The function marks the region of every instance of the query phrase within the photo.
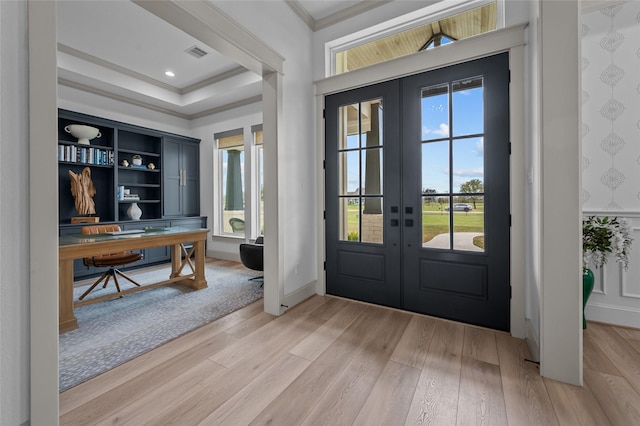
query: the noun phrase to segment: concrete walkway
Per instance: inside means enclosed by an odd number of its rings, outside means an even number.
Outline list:
[[[483,233],[463,232],[456,232],[454,235],[454,245],[456,250],[475,251],[483,251],[483,249],[473,245],[473,238],[484,235]],[[437,235],[431,240],[423,244],[423,247],[436,248],[449,248],[449,234],[447,233]]]

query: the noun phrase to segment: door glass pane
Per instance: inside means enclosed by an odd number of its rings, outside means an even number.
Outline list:
[[[449,183],[449,141],[439,141],[437,142],[422,143],[422,162],[421,166],[422,180],[422,191],[425,192],[445,194],[450,192]]]
[[[453,212],[453,221],[454,225],[453,244],[455,250],[474,251],[484,251],[484,196],[466,196],[462,195],[454,197]]]
[[[338,149],[344,149],[359,148],[360,123],[359,121],[360,113],[360,107],[358,103],[339,107],[339,126]]]
[[[362,234],[361,237],[361,242],[376,243],[383,243],[383,226],[384,222],[383,217],[383,197],[362,197],[363,204],[360,211],[361,225]]]
[[[383,152],[381,147],[377,149],[368,149],[362,151],[362,171],[361,182],[363,182],[362,189],[362,194],[373,195],[382,195],[383,183]]]
[[[423,247],[450,249],[450,221],[450,214],[447,208],[449,204],[449,196],[431,196],[427,195],[422,197],[422,237]]]
[[[465,192],[484,192],[484,161],[483,138],[474,138],[458,139],[453,141],[453,185],[454,191]]]
[[[355,195],[359,194],[360,182],[360,167],[359,158],[360,150],[353,151],[339,152],[339,169],[340,176],[339,183],[339,195]]]
[[[429,87],[422,89],[421,116],[421,132],[423,141],[438,139],[449,137],[449,127],[450,123],[449,116],[449,88],[447,84]]]
[[[339,138],[338,157],[339,176],[338,185],[340,226],[339,231],[339,240],[344,241],[382,243],[383,239],[382,235],[383,167],[382,108],[382,98],[375,99],[340,107],[339,112],[339,131],[343,137]],[[363,195],[375,195],[364,199]]]
[[[359,213],[359,197],[340,197],[338,202],[339,206],[339,240],[344,241],[359,241],[360,216]]]
[[[483,77],[476,77],[474,78],[457,81],[452,83],[452,100],[453,120],[452,118],[453,129],[452,133],[454,137],[465,135],[480,134],[484,132],[483,99]]]
[[[381,99],[376,99],[361,103],[361,121],[362,125],[361,132],[363,134],[361,146],[364,147],[370,147],[381,146],[383,142],[382,138],[383,134],[382,129],[382,104]]]

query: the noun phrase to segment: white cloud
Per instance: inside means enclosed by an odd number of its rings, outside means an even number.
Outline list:
[[[483,156],[484,148],[484,139],[482,138],[476,143],[475,147],[475,151],[478,156]]]
[[[484,174],[483,168],[475,168],[473,169],[464,169],[454,170],[453,173],[454,176],[467,177],[482,177]]]
[[[439,129],[432,132],[435,134],[441,136],[448,136],[449,134],[449,128],[448,124],[442,123],[441,122]]]
[[[449,128],[448,124],[444,123],[439,124],[439,129],[433,130],[425,126],[424,125],[422,129],[423,137],[430,134],[433,134],[444,137],[449,135]]]

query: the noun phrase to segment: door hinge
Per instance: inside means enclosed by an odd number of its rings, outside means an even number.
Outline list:
[[[323,219],[327,220],[326,219],[326,211],[327,210],[323,211]]]
[[[512,286],[509,287],[510,293],[510,299],[512,299]]]
[[[508,75],[508,80],[510,84],[511,82],[511,71],[509,68]]]
[[[323,160],[323,169],[326,169],[326,160]]]
[[[513,154],[512,153],[512,144],[513,143],[509,142],[509,155]]]
[[[323,109],[323,119],[326,118],[326,109]]]
[[[323,270],[327,271],[326,270],[326,261],[324,261],[323,264]]]
[[[509,218],[509,227],[512,227],[512,216],[510,213]]]

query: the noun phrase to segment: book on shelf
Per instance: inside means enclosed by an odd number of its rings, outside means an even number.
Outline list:
[[[135,194],[125,193],[125,186],[123,185],[118,185],[117,190],[117,197],[118,201],[139,201],[140,199],[138,194]]]
[[[82,147],[74,145],[64,145],[58,144],[58,161],[61,161],[75,163],[80,163],[92,165],[114,165],[114,156],[112,151],[99,148],[89,147]]]

